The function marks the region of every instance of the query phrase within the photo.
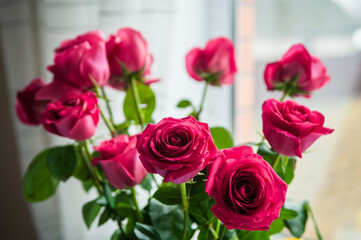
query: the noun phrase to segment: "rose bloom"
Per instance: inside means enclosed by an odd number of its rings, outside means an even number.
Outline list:
[[[233,84],[234,80],[234,75],[237,71],[234,49],[233,43],[228,39],[223,37],[219,37],[209,41],[204,49],[194,48],[187,54],[186,59],[186,67],[188,72],[192,78],[198,81],[206,80],[212,85],[229,85]]]
[[[320,136],[329,134],[333,132],[333,129],[323,127],[324,121],[324,116],[320,113],[316,111],[311,111],[306,107],[290,100],[283,102],[274,99],[270,99],[265,101],[262,108],[263,132],[265,137],[271,146],[277,153],[288,156],[295,156],[302,157],[302,152],[306,151]]]
[[[57,100],[70,91],[79,91],[86,90],[94,86],[90,76],[96,81],[99,86],[103,86],[107,84],[110,75],[108,62],[106,56],[105,43],[102,37],[102,31],[93,31],[80,35],[74,39],[63,41],[55,51],[54,64],[48,67],[48,70],[54,74],[54,78],[53,82],[46,86],[36,97],[43,99]]]
[[[106,50],[112,76],[109,81],[109,85],[117,89],[124,90],[126,87],[125,77],[121,63],[123,66],[128,72],[134,73],[139,72],[140,76],[144,77],[150,74],[150,68],[153,62],[153,58],[149,51],[147,42],[143,37],[141,33],[130,28],[122,28],[117,31],[115,35],[110,35],[110,36],[106,44]],[[158,80],[145,80],[145,84],[150,84]]]
[[[287,185],[275,172],[269,164],[259,155],[254,153],[251,147],[244,146],[221,150],[211,167],[206,185],[206,192],[215,199],[216,204],[212,206],[211,210],[216,217],[229,229],[238,229],[252,231],[268,230],[273,220],[279,218],[280,211],[286,199]]]
[[[137,140],[137,136],[135,136],[121,135],[110,140],[101,142],[100,146],[93,148],[100,153],[100,157],[94,158],[92,162],[93,166],[95,166],[99,163],[104,171],[106,177],[112,186],[119,189],[123,189],[127,187],[132,187],[142,182],[145,177],[147,173],[140,160],[136,147]]]
[[[99,112],[96,95],[92,92],[84,93],[80,95],[71,92],[65,95],[63,98],[58,101],[48,104],[42,115],[42,124],[47,131],[62,136],[79,141],[85,140],[91,138],[96,131],[99,120]]]
[[[35,98],[36,93],[43,87],[46,85],[42,78],[36,78],[29,83],[22,91],[17,91],[16,106],[16,111],[17,115],[21,122],[25,124],[32,125],[36,125],[40,124],[41,120],[41,112],[45,109],[46,105],[46,101],[40,101]]]
[[[207,164],[217,153],[217,149],[213,142],[208,125],[206,123],[198,122],[194,117],[190,116],[182,119],[166,118],[162,119],[158,124],[149,124],[138,138],[137,147],[142,163],[149,173],[157,173],[164,177],[164,182],[183,183],[194,177],[198,172],[204,168]]]
[[[327,74],[327,70],[324,66],[319,58],[315,56],[311,56],[308,52],[306,48],[301,44],[296,44],[291,47],[285,54],[280,61],[268,64],[267,65],[264,73],[264,77],[268,90],[273,90],[277,89],[277,85],[287,84],[288,83],[298,76],[295,92],[307,96],[309,96],[309,93],[324,86],[324,85],[330,81],[330,78]]]

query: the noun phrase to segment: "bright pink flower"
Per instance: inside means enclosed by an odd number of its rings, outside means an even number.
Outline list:
[[[270,99],[265,101],[262,108],[263,132],[270,145],[277,153],[288,156],[295,156],[302,157],[302,152],[306,151],[319,137],[332,133],[333,129],[323,127],[324,121],[324,116],[320,113],[316,111],[311,111],[306,107],[290,100],[283,102],[274,99]]]
[[[107,84],[110,75],[108,62],[106,56],[105,43],[102,37],[102,32],[98,31],[93,31],[79,36],[75,39],[67,40],[61,43],[60,47],[55,50],[56,54],[54,58],[54,65],[48,66],[48,70],[54,74],[54,81],[42,89],[37,95],[37,99],[45,99],[56,100],[68,92],[73,91],[84,91],[94,86],[90,76],[96,81],[99,86],[103,86]]]
[[[147,171],[151,173],[157,173],[164,177],[164,182],[183,183],[194,177],[198,172],[204,168],[213,157],[217,154],[217,150],[213,142],[208,125],[206,123],[198,122],[193,116],[181,119],[167,118],[162,119],[158,124],[149,124],[143,132],[138,138],[137,148],[142,162]]]
[[[139,155],[136,148],[137,136],[128,137],[127,135],[121,135],[108,141],[101,142],[100,146],[93,148],[101,153],[99,158],[94,158],[92,162],[95,167],[99,162],[108,180],[112,186],[119,189],[123,189],[127,187],[132,187],[142,182],[145,177],[147,173],[139,159]]]
[[[282,58],[280,61],[268,64],[265,70],[264,77],[268,90],[273,90],[277,89],[282,90],[286,90],[283,88],[298,76],[297,84],[286,88],[292,87],[293,92],[290,94],[301,94],[307,96],[313,91],[320,88],[329,82],[330,78],[327,74],[327,70],[318,57],[312,56],[308,53],[307,49],[301,44],[296,44],[291,47]]]
[[[46,108],[46,101],[42,101],[36,100],[35,96],[38,91],[46,85],[42,78],[36,78],[29,83],[22,91],[17,91],[16,106],[16,111],[17,115],[21,122],[25,124],[32,125],[36,125],[40,124],[42,111]]]
[[[58,101],[48,104],[42,115],[42,124],[46,130],[52,133],[79,141],[85,140],[91,138],[94,134],[97,128],[97,125],[99,121],[99,112],[96,95],[92,92],[84,93],[80,95],[70,92]]]
[[[222,37],[218,37],[220,38],[213,39],[209,41],[204,49],[194,48],[187,54],[186,59],[186,66],[188,72],[192,78],[198,81],[206,80],[213,85],[229,85],[233,84],[234,80],[234,75],[237,71],[234,49],[233,43],[229,39]]]
[[[149,51],[147,42],[146,41],[141,34],[141,33],[130,28],[123,28],[118,30],[116,34],[110,36],[106,44],[106,50],[112,76],[108,84],[113,87],[118,89],[123,90],[125,85],[125,73],[122,71],[126,69],[130,73],[138,73],[142,78],[150,74],[150,68],[153,62],[153,58]]]
[[[238,229],[252,231],[268,230],[273,220],[279,218],[280,211],[286,199],[287,185],[275,172],[269,164],[259,155],[254,153],[251,147],[244,146],[221,150],[211,167],[206,185],[206,192],[215,199],[216,204],[212,206],[211,210],[216,217],[229,229]]]

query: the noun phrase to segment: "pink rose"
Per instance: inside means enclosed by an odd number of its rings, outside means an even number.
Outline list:
[[[125,89],[125,75],[128,73],[122,72],[126,69],[129,73],[138,73],[142,77],[146,76],[150,74],[150,68],[152,64],[153,60],[152,56],[149,52],[148,45],[146,41],[141,34],[141,33],[130,28],[123,28],[118,30],[116,34],[110,36],[106,44],[106,50],[112,76],[108,84],[113,87],[121,90]],[[121,64],[123,64],[123,69]]]
[[[158,124],[149,124],[138,138],[137,147],[142,163],[149,173],[157,173],[164,177],[164,182],[183,183],[191,179],[201,170],[206,166],[209,161],[217,154],[217,150],[213,142],[208,125],[206,123],[198,122],[194,117],[190,116],[182,119],[166,118],[162,119]]]
[[[220,38],[213,39],[209,41],[204,49],[194,48],[187,54],[186,59],[186,66],[188,72],[192,78],[198,81],[204,80],[208,82],[213,85],[229,85],[233,84],[234,80],[234,75],[237,71],[234,49],[233,43],[229,39],[222,37],[218,37]]]
[[[289,95],[293,96],[295,94],[301,94],[309,96],[310,92],[320,88],[330,81],[330,78],[327,74],[327,70],[318,57],[312,56],[308,53],[307,49],[301,44],[296,44],[291,47],[282,58],[280,61],[268,64],[265,68],[264,77],[268,90],[273,90],[278,89],[284,91],[288,89],[291,91]],[[294,82],[297,77],[298,76],[297,82]]]
[[[106,56],[105,43],[102,37],[102,32],[98,31],[93,31],[79,36],[75,39],[67,40],[61,43],[59,47],[55,50],[56,54],[54,58],[54,65],[49,66],[48,70],[54,74],[54,81],[45,87],[37,96],[38,98],[55,100],[53,96],[61,97],[68,92],[79,88],[78,93],[82,90],[86,90],[94,86],[90,76],[101,86],[103,86],[107,84],[110,72],[108,62]]]
[[[46,85],[42,78],[36,78],[29,83],[22,91],[17,91],[16,106],[16,111],[17,115],[21,122],[25,124],[32,125],[36,125],[40,124],[42,111],[46,108],[46,101],[42,101],[36,100],[35,95],[40,89]]]
[[[67,94],[61,99],[59,101],[48,104],[42,115],[42,124],[46,130],[52,133],[79,141],[85,140],[91,138],[95,133],[99,119],[99,110],[97,104],[97,100],[96,96],[93,92],[89,92],[79,95],[72,92]]]
[[[269,164],[259,155],[254,153],[251,147],[245,146],[241,146],[223,150],[222,149],[211,167],[206,185],[206,191],[210,196],[215,198],[216,204],[212,206],[211,210],[216,217],[229,229],[238,229],[251,231],[268,230],[273,220],[279,218],[280,211],[286,199],[287,185],[275,172]]]
[[[96,166],[99,162],[104,171],[107,178],[112,186],[119,189],[123,189],[127,187],[132,187],[142,182],[147,173],[139,159],[139,155],[136,148],[137,136],[128,137],[127,135],[121,135],[108,141],[102,141],[99,147],[94,147],[95,150],[99,151],[101,157],[97,158],[94,158],[92,162],[93,166]]]
[[[270,99],[265,101],[262,108],[263,132],[270,145],[277,153],[288,156],[295,156],[302,157],[302,152],[306,151],[320,136],[329,134],[333,132],[333,129],[323,127],[324,121],[324,116],[320,113],[316,111],[310,111],[307,107],[300,105],[293,101],[289,101],[281,102],[274,99]]]

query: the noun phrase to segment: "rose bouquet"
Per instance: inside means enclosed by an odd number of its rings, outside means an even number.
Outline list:
[[[302,237],[309,215],[315,224],[318,239],[322,239],[308,202],[296,203],[286,199],[287,188],[294,176],[296,161],[320,136],[332,133],[332,129],[324,127],[324,115],[290,100],[282,101],[287,97],[310,96],[312,91],[321,87],[330,80],[325,68],[319,59],[310,55],[302,45],[295,45],[277,62],[267,65],[264,76],[268,90],[281,90],[284,94],[281,100],[271,99],[265,101],[262,108],[263,132],[264,136],[259,143],[244,145],[235,145],[229,132],[221,127],[211,127],[200,120],[208,86],[231,85],[234,81],[234,76],[237,71],[233,43],[228,39],[222,37],[210,40],[204,49],[194,48],[186,55],[186,68],[190,76],[205,85],[200,105],[195,105],[188,100],[181,100],[176,107],[189,109],[189,114],[180,119],[167,117],[155,123],[152,117],[156,100],[150,85],[159,80],[149,79],[153,58],[141,33],[125,27],[104,41],[101,31],[88,32],[73,39],[63,41],[55,51],[54,63],[47,69],[54,74],[52,82],[47,84],[39,77],[17,94],[16,112],[22,122],[29,125],[41,125],[50,133],[74,140],[73,144],[48,148],[37,155],[29,165],[24,178],[24,194],[27,201],[32,202],[42,201],[54,195],[60,182],[65,182],[71,177],[77,178],[87,192],[91,189],[96,189],[98,197],[84,204],[82,211],[85,224],[89,228],[97,218],[98,227],[110,220],[118,224],[110,239],[267,239],[287,228],[294,237]],[[111,107],[104,89],[111,87],[125,93],[123,108],[125,121],[120,123],[114,121]],[[110,134],[96,137],[101,140],[98,144],[94,138],[100,117],[106,125]],[[140,197],[146,199],[146,206],[140,206],[136,200]]]

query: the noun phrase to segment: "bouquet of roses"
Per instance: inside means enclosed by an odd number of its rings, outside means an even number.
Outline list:
[[[86,192],[93,188],[99,193],[97,198],[83,205],[82,212],[85,223],[88,229],[97,218],[98,227],[110,220],[116,222],[118,227],[112,235],[111,239],[253,239],[267,239],[287,228],[294,237],[302,237],[309,215],[315,224],[318,239],[322,239],[308,202],[296,203],[286,199],[287,186],[293,180],[296,161],[320,136],[332,133],[332,129],[324,127],[324,115],[290,100],[282,101],[287,97],[310,96],[311,92],[322,87],[329,79],[324,66],[318,58],[310,55],[303,45],[295,45],[277,62],[267,65],[264,76],[268,90],[278,90],[284,93],[282,100],[270,99],[265,101],[262,108],[263,132],[262,142],[245,145],[234,145],[230,132],[221,127],[211,127],[200,120],[208,86],[232,85],[237,71],[233,44],[229,39],[222,37],[210,40],[204,49],[194,48],[186,55],[186,67],[190,77],[205,84],[200,105],[195,105],[188,100],[181,100],[177,107],[190,110],[184,119],[168,117],[155,123],[152,117],[156,102],[155,96],[149,85],[159,80],[149,79],[153,58],[141,33],[129,28],[122,28],[105,41],[100,31],[92,31],[63,42],[55,50],[54,63],[47,69],[54,74],[52,82],[47,84],[40,78],[35,79],[23,90],[17,93],[16,113],[22,122],[29,125],[42,125],[48,132],[74,140],[72,144],[45,149],[31,161],[24,178],[24,194],[27,201],[32,202],[42,201],[54,195],[59,183],[73,177],[79,179]],[[115,122],[106,91],[108,87],[118,89],[120,94],[125,94],[123,106],[125,122]],[[96,137],[104,141],[96,143],[94,139],[100,116],[109,130],[109,135]],[[138,197],[147,198],[146,206],[139,206]]]

